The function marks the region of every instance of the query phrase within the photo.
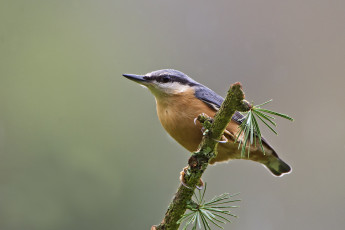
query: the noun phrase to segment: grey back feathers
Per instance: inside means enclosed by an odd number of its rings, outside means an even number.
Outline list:
[[[205,86],[201,85],[200,85],[196,87],[195,94],[196,97],[201,100],[209,106],[215,110],[219,110],[220,107],[224,100],[223,98],[213,91]],[[236,121],[239,124],[241,124],[243,120],[244,116],[240,113],[236,111],[232,118],[232,120]]]
[[[201,100],[205,103],[210,107],[218,111],[221,106],[222,102],[223,104],[224,99],[216,93],[210,89],[200,84],[196,89],[195,92],[195,96]],[[236,111],[232,117],[232,120],[239,124],[243,122],[244,117],[240,112]],[[262,136],[262,142],[266,144],[273,152],[271,153],[276,156],[277,156],[276,152],[266,139]]]
[[[218,110],[224,100],[223,98],[210,89],[205,86],[201,85],[200,85],[196,87],[195,88],[195,96],[199,99],[206,103],[207,105],[216,110]]]

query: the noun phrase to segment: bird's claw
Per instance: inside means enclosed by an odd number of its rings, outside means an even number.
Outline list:
[[[198,190],[202,190],[204,187],[204,183],[202,179],[200,177],[200,180],[198,184],[197,183],[196,187]]]
[[[186,173],[186,171],[188,168],[188,166],[186,166],[180,173],[180,178],[179,178],[182,185],[187,188],[189,189],[193,189],[191,188],[185,183],[185,179],[184,177]],[[201,178],[199,182],[196,186],[196,187],[198,190],[202,190],[204,185],[203,181],[202,180]]]
[[[194,124],[197,125],[196,122],[198,120],[197,116],[194,120]]]
[[[228,141],[228,140],[223,134],[222,136],[222,140],[218,140],[212,139],[215,141],[219,143],[227,143]],[[224,140],[223,141],[223,139],[224,139]]]
[[[188,168],[188,166],[187,166],[184,168],[183,169],[180,173],[180,178],[179,179],[182,185],[185,187],[189,189],[191,189],[185,182],[185,178],[184,177],[186,173],[186,171]]]

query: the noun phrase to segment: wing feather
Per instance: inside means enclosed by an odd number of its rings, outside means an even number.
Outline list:
[[[205,103],[210,107],[216,111],[218,111],[220,107],[224,100],[225,99],[210,89],[204,86],[199,86],[195,91],[195,96],[199,99],[203,101]],[[240,112],[236,111],[232,118],[232,120],[236,121],[239,124],[241,124],[243,120],[244,117]]]
[[[210,89],[206,87],[201,85],[196,88],[195,92],[195,96],[199,99],[201,100],[208,105],[208,106],[216,111],[218,111],[220,107],[224,100],[225,99]],[[240,112],[236,111],[232,118],[232,120],[239,124],[241,124],[243,120],[244,117]],[[271,145],[269,143],[263,136],[262,138],[262,142],[266,144],[268,147],[272,149],[275,154],[275,151]]]

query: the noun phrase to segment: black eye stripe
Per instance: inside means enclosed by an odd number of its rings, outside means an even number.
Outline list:
[[[145,76],[144,79],[149,80],[156,80],[158,82],[165,82],[170,81],[172,80],[171,76],[167,75],[161,75],[159,76]]]
[[[164,83],[166,83],[172,80],[170,76],[168,75],[163,75],[159,76],[155,78],[156,80],[156,81]]]
[[[147,80],[152,81],[154,80],[160,83],[177,82],[183,85],[186,85],[193,86],[197,85],[197,83],[191,82],[186,79],[176,76],[164,74],[157,76],[145,76],[144,78]]]

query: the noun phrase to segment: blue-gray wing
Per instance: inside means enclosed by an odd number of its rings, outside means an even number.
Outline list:
[[[224,100],[223,98],[216,93],[210,89],[204,86],[198,86],[195,91],[195,96],[199,99],[206,103],[209,107],[214,109],[214,110],[218,111],[220,107]],[[243,121],[244,116],[243,116],[240,112],[236,111],[232,118],[236,123],[241,124]],[[263,136],[262,138],[262,142],[264,143],[275,152],[273,148]]]
[[[225,99],[210,89],[204,86],[198,86],[195,91],[195,96],[199,99],[201,100],[214,110],[218,111],[220,107],[224,100]],[[244,116],[240,113],[236,111],[232,118],[232,120],[236,121],[239,124],[241,124]]]

